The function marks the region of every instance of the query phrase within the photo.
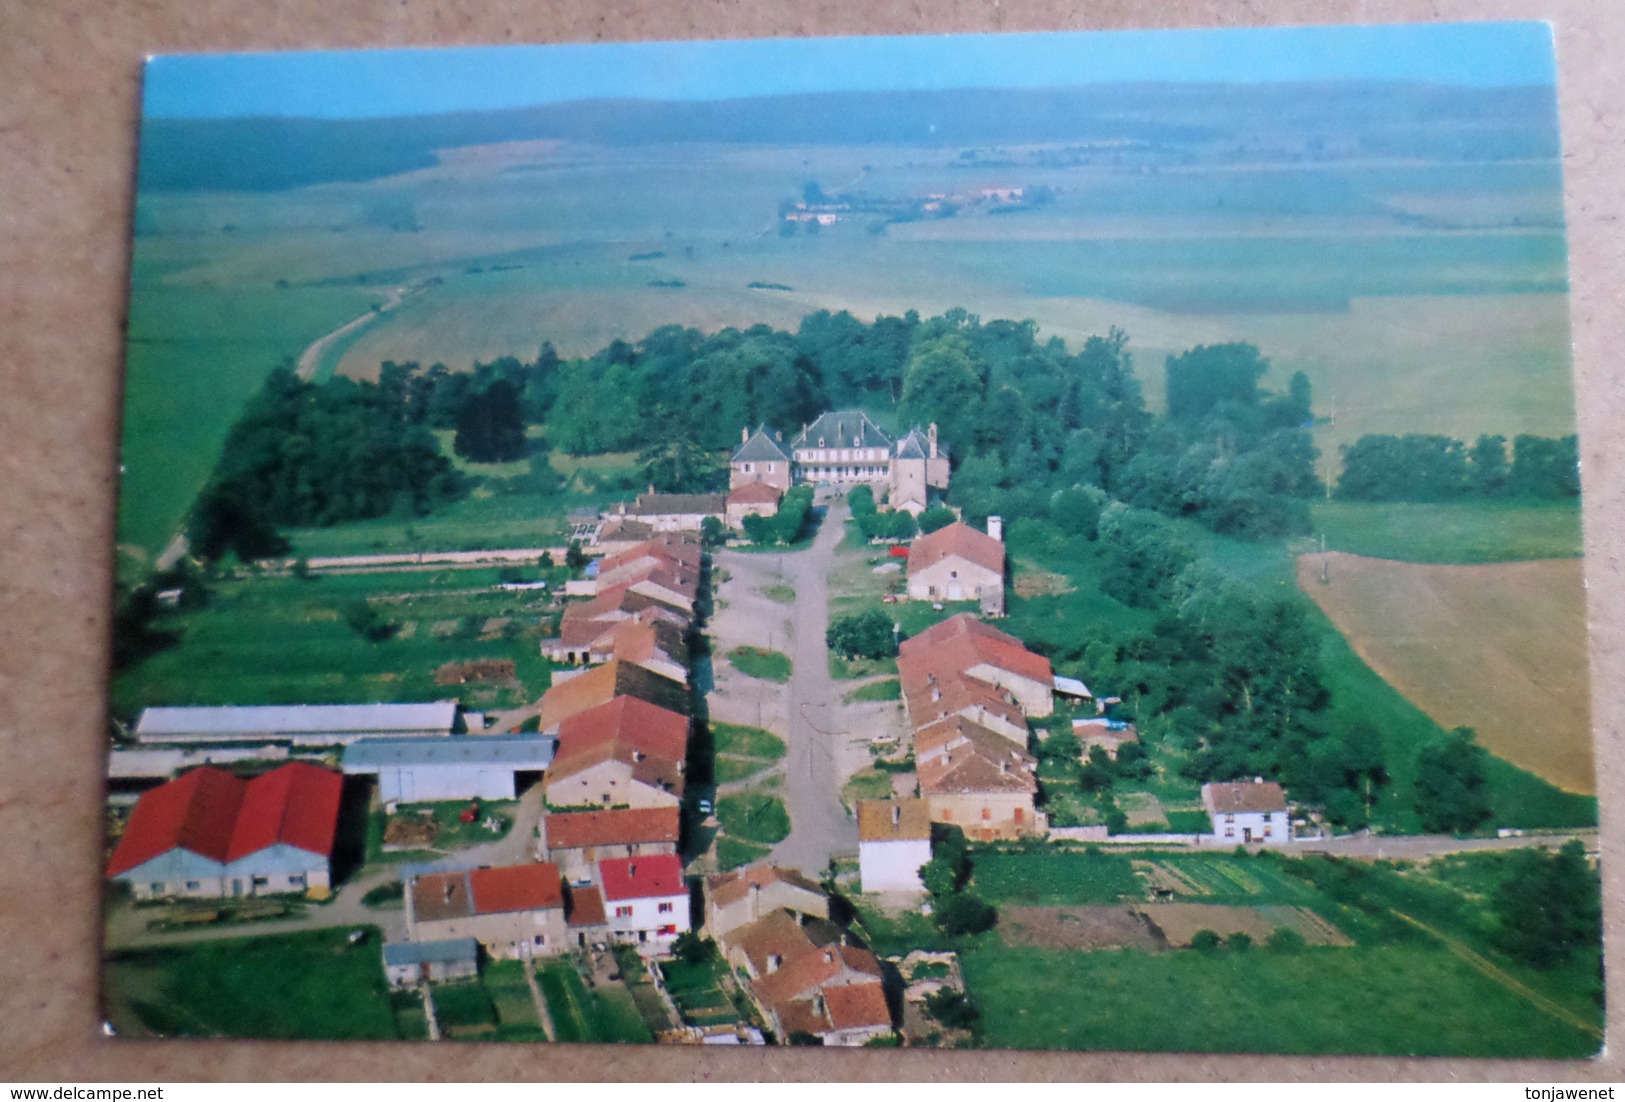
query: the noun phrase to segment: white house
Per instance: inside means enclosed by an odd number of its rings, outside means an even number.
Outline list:
[[[1242,843],[1282,844],[1291,841],[1291,820],[1284,791],[1279,784],[1256,778],[1252,782],[1208,783],[1202,787],[1202,800],[1212,822],[1214,835],[1221,840]]]
[[[911,599],[939,601],[977,600],[996,597],[1001,606],[1004,584],[1005,552],[999,527],[990,519],[990,533],[984,533],[960,522],[955,522],[915,540],[910,548],[907,570],[907,593]]]
[[[925,890],[919,874],[920,867],[932,859],[930,803],[922,798],[885,800],[863,800],[858,803],[859,850],[861,890],[865,892],[903,891],[917,892]]]
[[[680,934],[691,929],[690,898],[680,859],[673,854],[604,860],[599,863],[599,882],[611,935],[619,941],[664,948]]]
[[[364,739],[347,746],[343,755],[343,772],[347,775],[376,775],[379,798],[385,802],[423,802],[474,799],[514,799],[519,772],[541,774],[553,761],[557,746],[556,738],[539,735],[484,736],[453,736],[437,739]]]

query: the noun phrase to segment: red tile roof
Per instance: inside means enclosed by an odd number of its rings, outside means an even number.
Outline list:
[[[574,717],[609,704],[620,697],[632,697],[667,711],[687,715],[690,707],[688,690],[683,684],[631,663],[613,660],[551,686],[540,701],[540,726],[543,731],[562,730],[562,724]]]
[[[567,925],[574,927],[588,927],[607,925],[607,914],[602,895],[598,887],[589,885],[569,888],[569,905],[567,911]]]
[[[908,573],[913,574],[951,557],[961,558],[1002,576],[1005,562],[1004,545],[998,540],[961,522],[957,522],[917,539],[911,544],[908,562]]]
[[[652,781],[677,779],[677,787],[681,788],[682,764],[686,759],[689,729],[688,718],[632,696],[617,696],[607,702],[571,716],[558,726],[559,742],[555,757],[547,772],[548,783],[573,775],[588,767],[613,758],[635,766],[634,773],[648,773]]]
[[[1043,684],[1047,689],[1053,687],[1053,670],[1047,659],[1027,649],[1020,640],[988,625],[969,614],[959,614],[904,642],[900,648],[901,656],[938,671],[947,668],[963,671],[985,664]],[[900,659],[900,671],[904,664]]]
[[[674,855],[651,856],[604,860],[599,863],[600,875],[604,898],[608,901],[676,896],[688,893],[680,859]]]
[[[827,1014],[832,1027],[838,1030],[871,1027],[891,1027],[892,1020],[882,984],[878,982],[826,986],[823,990]]]
[[[488,914],[538,910],[563,907],[563,887],[559,867],[553,863],[546,862],[524,865],[477,869],[468,873],[474,914]]]
[[[548,814],[545,820],[546,841],[549,849],[567,849],[619,844],[675,843],[679,837],[680,815],[678,808],[644,808]]]
[[[745,898],[753,885],[764,887],[772,883],[780,882],[823,897],[824,893],[820,886],[796,870],[763,864],[757,864],[707,877],[706,892],[716,906],[726,906]]]
[[[917,775],[922,795],[988,792],[1014,792],[1037,793],[1036,761],[1003,736],[958,715],[923,728],[916,733]]]
[[[1286,797],[1281,785],[1271,782],[1206,783],[1202,790],[1202,800],[1210,812],[1223,813],[1248,813],[1285,811],[1287,807]]]
[[[327,857],[332,850],[342,787],[341,775],[307,763],[295,761],[247,782],[215,766],[199,768],[142,796],[108,865],[107,876],[116,876],[172,850],[182,849],[223,864],[281,843]]]
[[[751,481],[743,484],[732,490],[727,496],[728,505],[743,504],[776,504],[782,499],[782,491],[763,481]]]

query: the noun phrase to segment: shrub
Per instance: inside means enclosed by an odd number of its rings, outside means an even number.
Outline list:
[[[1251,949],[1253,942],[1252,938],[1248,933],[1238,931],[1228,936],[1225,940],[1226,948],[1240,952],[1244,952]]]
[[[1204,952],[1212,952],[1218,949],[1222,943],[1218,934],[1211,930],[1204,929],[1196,932],[1191,939],[1191,948]]]
[[[972,894],[956,894],[938,903],[935,912],[936,921],[945,934],[956,936],[980,933],[992,929],[997,921],[997,910]]]
[[[1274,952],[1291,953],[1300,951],[1306,947],[1306,941],[1298,931],[1289,927],[1281,927],[1272,932],[1266,943],[1268,949]]]
[[[942,988],[925,997],[925,1009],[930,1016],[949,1028],[971,1030],[980,1019],[980,1011],[965,993],[948,988]]]

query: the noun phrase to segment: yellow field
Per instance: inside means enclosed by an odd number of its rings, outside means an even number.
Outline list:
[[[1443,727],[1470,726],[1486,749],[1570,792],[1595,793],[1582,560],[1570,559],[1483,565],[1424,565],[1369,558],[1334,552],[1328,554],[1329,584],[1319,582],[1323,556],[1311,553],[1298,559],[1298,584],[1330,617],[1365,662]]]

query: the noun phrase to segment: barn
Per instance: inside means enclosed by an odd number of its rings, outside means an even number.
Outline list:
[[[425,802],[476,799],[514,799],[519,787],[518,775],[525,773],[541,774],[552,762],[558,743],[552,736],[532,735],[487,736],[454,736],[438,739],[365,739],[346,746],[342,766],[345,775],[369,775],[377,777],[379,798],[385,802]]]

